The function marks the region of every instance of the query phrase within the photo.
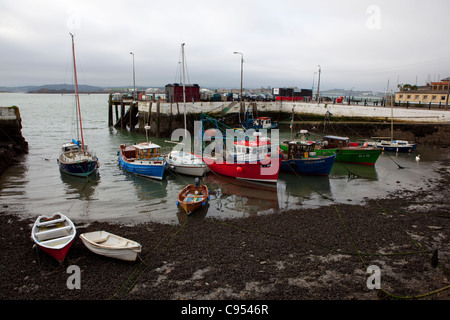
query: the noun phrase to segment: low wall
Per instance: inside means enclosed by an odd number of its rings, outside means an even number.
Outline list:
[[[15,107],[0,107],[0,175],[7,169],[17,162],[16,157],[23,154],[28,153],[28,144],[22,135],[21,130],[22,128],[19,108]]]
[[[291,114],[293,108],[296,115],[311,114],[325,117],[327,111],[331,112],[333,117],[358,118],[377,121],[381,121],[390,120],[392,116],[395,122],[432,123],[450,123],[450,110],[433,110],[413,108],[386,107],[333,104],[297,103],[276,101],[278,102],[259,102],[245,103],[246,108],[251,104],[255,104],[259,113],[262,115],[265,113],[286,113]],[[199,114],[202,112],[210,114],[221,114],[225,115],[239,112],[239,102],[196,102],[194,103],[186,103],[186,110],[187,114]],[[184,107],[183,103],[159,103],[160,114],[174,114],[183,113]],[[149,102],[141,102],[138,103],[139,112],[146,113],[149,109]],[[156,112],[156,103],[154,102],[152,108],[152,112]]]

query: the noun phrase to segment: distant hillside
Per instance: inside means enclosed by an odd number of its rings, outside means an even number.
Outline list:
[[[33,86],[6,87],[0,87],[0,92],[17,92],[38,93],[67,93],[74,92],[74,88],[73,85],[67,84],[51,84],[53,85]],[[79,85],[79,92],[89,93],[96,92],[104,92],[105,88],[95,86],[83,85]]]

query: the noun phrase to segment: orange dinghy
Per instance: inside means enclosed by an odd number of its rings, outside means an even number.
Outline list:
[[[178,195],[177,200],[177,206],[181,206],[188,216],[202,207],[208,202],[209,198],[209,191],[207,185],[200,185],[197,177],[196,180],[195,185],[191,184],[186,186]]]

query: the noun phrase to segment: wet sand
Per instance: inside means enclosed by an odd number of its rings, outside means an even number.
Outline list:
[[[177,225],[151,223],[129,226],[94,222],[88,225],[75,221],[78,235],[84,232],[103,229],[140,242],[144,247],[137,262],[126,262],[103,257],[90,252],[78,237],[62,265],[34,247],[29,235],[33,220],[21,220],[6,208],[0,208],[0,236],[1,260],[0,299],[5,300],[251,300],[285,300],[289,301],[328,300],[360,300],[405,299],[450,300],[450,209],[449,170],[440,169],[440,178],[430,181],[418,191],[403,190],[385,199],[368,199],[366,205],[347,205],[337,204],[317,209],[304,209],[246,218],[225,220],[205,218],[199,213]],[[66,286],[69,275],[67,268],[72,265],[79,266],[81,273],[81,288],[71,290]],[[381,289],[368,289],[368,266],[380,267]],[[448,167],[450,163],[449,159],[442,163]]]

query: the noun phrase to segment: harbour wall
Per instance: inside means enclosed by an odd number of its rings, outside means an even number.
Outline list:
[[[331,134],[344,135],[357,138],[390,137],[392,127],[394,139],[412,140],[418,143],[450,148],[450,110],[442,109],[412,108],[365,106],[321,103],[277,102],[245,102],[243,110],[252,110],[255,116],[268,116],[279,123],[279,128],[289,130],[291,116],[294,109],[294,130],[304,129]],[[129,128],[144,132],[144,127],[149,124],[151,136],[170,138],[174,130],[178,128],[184,128],[184,103],[136,101],[136,119]],[[204,102],[186,103],[186,123],[188,131],[193,133],[194,121],[200,120],[202,112],[222,122],[229,127],[237,127],[244,116],[239,102],[220,102]],[[330,117],[326,123],[327,112]]]
[[[10,167],[18,162],[17,157],[28,152],[28,144],[22,135],[21,130],[22,128],[19,108],[15,107],[0,107],[0,175]]]

